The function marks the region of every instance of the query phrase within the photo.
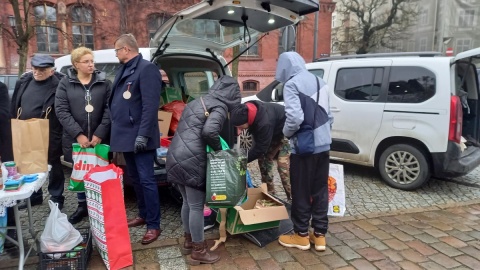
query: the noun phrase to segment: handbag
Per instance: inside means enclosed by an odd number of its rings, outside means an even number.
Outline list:
[[[312,125],[306,124],[304,119],[304,123],[301,124],[300,129],[296,133],[293,139],[293,143],[296,154],[301,155],[306,155],[313,154],[315,149],[315,145],[314,128]],[[320,90],[318,78],[317,79],[317,94],[316,105],[319,101],[319,92]],[[316,113],[314,112],[313,125],[315,122],[315,117]],[[315,106],[315,112],[317,108]]]

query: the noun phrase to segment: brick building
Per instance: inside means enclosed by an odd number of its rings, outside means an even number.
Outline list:
[[[46,53],[56,57],[62,56],[69,53],[73,48],[83,45],[96,50],[112,48],[115,40],[121,33],[131,33],[135,35],[141,47],[148,47],[150,38],[158,27],[173,14],[199,1],[195,0],[118,0],[114,1],[102,0],[91,1],[81,0],[62,0],[46,1],[30,0],[31,6],[28,18],[36,30],[29,42],[27,69],[30,69],[30,58],[35,53]],[[278,56],[282,51],[280,44],[281,31],[273,31],[263,38],[240,59],[238,79],[243,91],[258,91],[270,83],[273,79]],[[2,12],[0,18],[0,74],[14,74],[18,73],[19,57],[17,50],[17,46],[12,38],[13,29],[10,25],[9,19],[13,18],[14,12],[9,0],[0,0],[0,8]],[[317,50],[317,56],[330,53],[331,27],[331,17],[335,4],[330,0],[320,1]],[[298,24],[295,48],[308,62],[312,62],[314,50],[314,14],[309,14]],[[233,53],[231,49],[225,52],[225,59],[231,59]],[[19,13],[24,13],[22,8]]]

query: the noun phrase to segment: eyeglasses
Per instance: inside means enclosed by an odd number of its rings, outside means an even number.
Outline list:
[[[84,61],[80,61],[77,63],[86,64],[88,65],[89,64],[94,64],[96,63],[92,60],[88,60]]]
[[[114,49],[115,53],[118,53],[118,51],[125,48],[126,47],[120,47],[122,48]]]

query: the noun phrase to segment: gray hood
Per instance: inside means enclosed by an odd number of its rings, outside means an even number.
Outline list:
[[[230,111],[234,108],[241,103],[241,97],[240,88],[237,80],[229,76],[225,75],[215,81],[211,88],[209,90],[210,95],[224,103],[228,107],[228,111]]]
[[[279,57],[279,58],[276,70],[275,79],[280,82],[283,83],[287,82],[290,78],[306,70],[306,64],[302,56],[295,52],[283,52]]]

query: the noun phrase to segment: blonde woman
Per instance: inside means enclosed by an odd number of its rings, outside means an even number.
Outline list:
[[[104,143],[109,139],[110,129],[110,118],[107,103],[111,93],[111,82],[107,80],[104,72],[95,69],[94,62],[93,52],[84,46],[73,50],[71,54],[72,67],[67,72],[67,76],[61,80],[57,89],[55,103],[55,109],[59,120],[63,127],[62,143],[65,161],[72,162],[72,143],[79,143],[83,148],[93,147],[97,144]],[[81,221],[84,217],[88,216],[85,193],[77,193],[78,208],[69,218],[70,223],[75,224]]]

